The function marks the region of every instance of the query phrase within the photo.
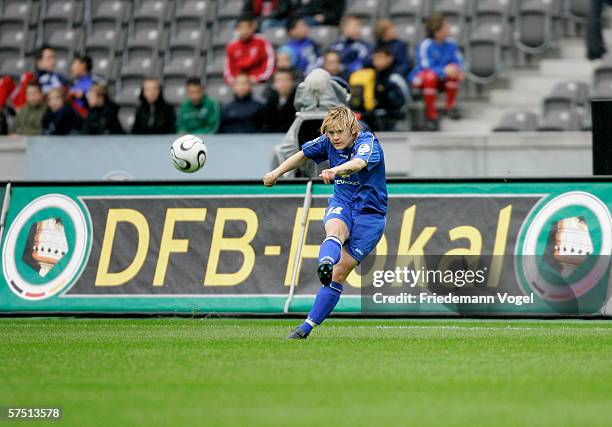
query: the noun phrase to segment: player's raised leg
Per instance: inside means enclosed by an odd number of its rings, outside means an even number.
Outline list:
[[[340,261],[334,266],[333,270],[332,281],[328,286],[322,286],[319,291],[312,307],[305,322],[297,328],[292,331],[288,338],[293,339],[302,339],[306,338],[313,328],[321,324],[331,313],[339,301],[343,290],[343,284],[350,273],[359,263],[342,248]]]

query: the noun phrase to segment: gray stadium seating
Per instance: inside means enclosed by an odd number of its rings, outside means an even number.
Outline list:
[[[232,89],[226,85],[222,78],[216,77],[207,79],[206,88],[206,93],[214,99],[218,101],[221,105],[225,105],[233,99]]]
[[[2,19],[0,22],[0,45],[3,49],[8,48],[19,50],[20,55],[33,50],[35,41],[33,35],[29,30],[29,26],[27,21],[7,19]]]
[[[206,29],[206,22],[197,17],[177,17],[172,22],[170,26],[170,46],[189,46],[198,51],[203,50],[209,43],[209,34]]]
[[[497,126],[492,130],[496,132],[522,132],[537,131],[538,123],[537,115],[534,113],[526,111],[519,111],[517,112],[511,112],[504,115]]]
[[[393,18],[401,16],[411,16],[421,18],[431,15],[433,3],[431,0],[398,0],[396,1],[392,1],[389,12],[390,17]]]
[[[554,29],[553,22],[557,6],[557,0],[528,0],[521,3],[516,22],[515,42],[518,48],[527,53],[534,54],[539,53],[549,48],[553,41],[554,35]]]
[[[159,58],[155,49],[155,48],[139,46],[130,46],[124,50],[121,71],[121,76],[140,76],[141,78],[149,76],[157,76],[159,73]]]
[[[102,47],[109,48],[114,52],[119,51],[125,44],[125,35],[122,29],[121,22],[104,18],[105,19],[97,19],[91,22],[88,26],[85,47],[88,48],[95,48]]]
[[[184,77],[180,76],[165,76],[163,80],[164,98],[168,103],[177,107],[185,100],[186,96],[186,92],[185,81]]]
[[[134,106],[126,105],[122,105],[119,111],[119,120],[123,128],[126,132],[130,133],[133,126],[135,113],[136,108]]]
[[[242,12],[243,6],[243,0],[225,0],[217,3],[218,10],[217,11],[217,18],[220,20],[234,20],[238,18]]]
[[[612,98],[612,65],[605,64],[595,69],[593,76],[593,97]]]
[[[379,16],[384,16],[386,10],[385,3],[380,0],[353,0],[348,5],[345,11],[345,15],[351,15],[360,17],[363,20],[364,24],[372,25]]]
[[[328,26],[322,25],[310,28],[310,38],[315,41],[322,51],[326,49],[335,41],[339,38],[340,32],[338,26]]]
[[[165,47],[165,35],[163,21],[153,18],[133,18],[130,22],[127,45],[129,46],[148,47],[159,51]]]
[[[212,15],[211,11],[212,7],[212,0],[177,0],[176,7],[175,16],[176,18],[183,17],[199,18],[205,22],[207,22]]]
[[[418,44],[424,37],[422,24],[420,18],[415,16],[401,16],[392,18],[392,21],[397,28],[398,37],[409,45],[409,48],[414,50]]]
[[[582,129],[581,118],[577,112],[571,110],[567,111],[559,110],[553,110],[544,115],[541,123],[537,130],[542,131],[577,131]]]
[[[82,22],[84,6],[82,0],[47,0],[41,4],[47,6],[42,9],[41,14],[44,20],[66,20],[72,23],[80,23]]]
[[[194,48],[183,46],[174,46],[167,49],[164,62],[163,75],[166,76],[181,76],[185,78],[192,75],[202,75],[202,62],[200,52],[193,49]]]
[[[263,34],[270,42],[275,48],[277,48],[285,44],[288,40],[288,36],[285,28],[281,27],[272,28],[268,28]]]
[[[502,48],[501,44],[492,37],[494,33],[481,32],[480,34],[472,36],[467,47],[466,52],[467,75],[470,80],[480,84],[486,84],[495,81],[499,76],[503,69],[503,61]],[[491,25],[490,29],[496,28]]]
[[[175,3],[161,0],[136,0],[134,3],[134,18],[149,18],[164,21],[169,21],[174,12],[172,7]]]
[[[38,21],[39,15],[39,2],[30,0],[4,0],[2,13],[1,15],[3,20],[18,21],[26,22],[29,24],[34,24]]]
[[[101,46],[92,46],[86,48],[86,54],[92,58],[93,68],[93,72],[101,77],[105,80],[115,82],[117,74],[118,63],[115,59],[115,54],[112,48]]]
[[[21,54],[20,49],[8,48],[3,47],[0,51],[0,75],[7,75],[13,77],[16,81],[26,71],[31,70],[33,65],[31,60],[26,60]]]
[[[103,19],[108,19],[125,23],[132,15],[132,1],[124,0],[88,0],[89,4],[88,9],[90,12],[90,20]]]
[[[117,80],[115,92],[115,101],[121,106],[127,105],[130,106],[135,106],[139,104],[139,95],[141,91],[142,81],[142,77],[138,76],[121,76],[121,78]]]

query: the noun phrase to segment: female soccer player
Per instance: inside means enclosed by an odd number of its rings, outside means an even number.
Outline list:
[[[320,176],[325,184],[334,183],[334,193],[330,200],[323,219],[326,237],[320,247],[318,259],[319,264],[317,272],[323,285],[316,296],[314,304],[305,322],[291,332],[289,339],[305,339],[316,325],[320,325],[330,314],[338,302],[343,291],[343,283],[351,272],[376,246],[383,234],[386,222],[387,194],[383,151],[376,137],[370,132],[361,132],[355,114],[348,108],[343,106],[330,109],[320,129],[322,136],[303,145],[301,150],[289,158],[278,167],[263,177],[264,186],[273,186],[279,177],[310,159],[319,163],[328,159],[331,167],[321,172]]]

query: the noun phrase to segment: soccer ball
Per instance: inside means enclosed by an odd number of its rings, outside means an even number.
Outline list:
[[[172,162],[175,168],[182,172],[191,173],[198,171],[204,166],[207,158],[207,149],[202,139],[192,135],[185,135],[176,139],[173,143],[170,152]]]

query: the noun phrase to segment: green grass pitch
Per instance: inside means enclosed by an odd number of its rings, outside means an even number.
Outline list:
[[[139,426],[389,426],[612,426],[612,323],[607,321],[465,320],[329,320],[306,341],[288,341],[283,339],[298,320],[240,319],[143,319],[1,318],[0,323],[0,406],[63,406],[64,418],[62,425]]]

